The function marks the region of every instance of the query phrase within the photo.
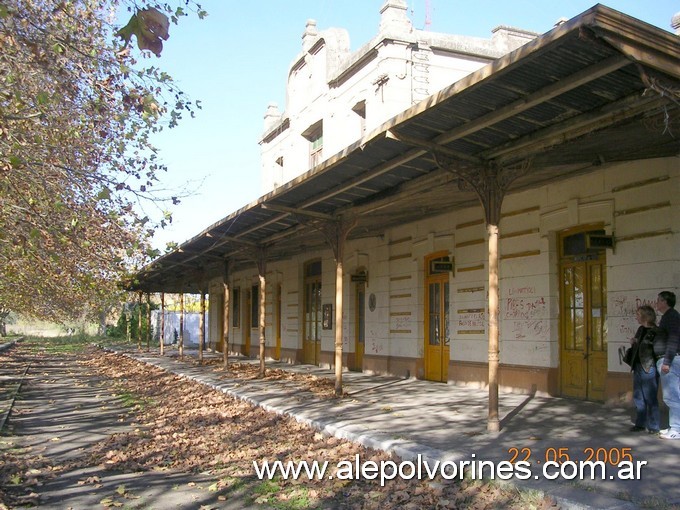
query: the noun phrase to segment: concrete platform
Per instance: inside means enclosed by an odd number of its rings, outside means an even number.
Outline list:
[[[276,413],[289,415],[328,434],[358,442],[366,446],[394,452],[406,460],[427,461],[431,467],[435,462],[490,461],[497,467],[501,461],[523,461],[526,469],[515,468],[515,475],[507,480],[519,488],[542,491],[553,496],[564,508],[599,509],[654,508],[680,508],[680,441],[664,440],[655,435],[630,432],[632,410],[577,400],[516,394],[500,394],[501,432],[487,433],[488,392],[484,390],[418,380],[383,377],[354,372],[343,372],[345,395],[344,399],[322,399],[287,380],[228,379],[215,365],[196,365],[196,352],[185,351],[185,361],[178,361],[176,351],[169,351],[163,356],[153,352],[126,352],[133,358],[208,385]],[[309,365],[292,365],[269,360],[266,367],[331,378],[335,377],[332,371]],[[604,460],[605,468],[595,467],[596,479],[590,479],[591,469],[585,464],[584,476],[578,475],[583,462]],[[621,460],[632,461],[632,471],[621,470],[616,465]],[[230,358],[230,362],[260,363],[247,358]],[[562,467],[548,463],[557,460],[568,461]],[[635,476],[637,468],[638,479],[620,479],[625,475]],[[220,357],[207,351],[203,359]]]

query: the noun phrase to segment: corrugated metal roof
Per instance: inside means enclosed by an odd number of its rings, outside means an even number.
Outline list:
[[[477,195],[459,183],[459,176],[440,167],[435,157],[453,167],[482,168],[490,164],[505,168],[531,161],[530,171],[515,180],[510,189],[526,188],[595,168],[603,163],[680,155],[680,141],[672,133],[679,133],[680,37],[605,7],[598,5],[405,111],[359,141],[307,173],[221,220],[142,270],[128,288],[142,291],[198,292],[208,279],[223,274],[225,260],[232,269],[255,265],[258,249],[265,248],[267,260],[276,260],[328,245],[318,229],[323,223],[322,215],[355,218],[357,223],[348,238],[379,235],[392,226],[478,203]]]

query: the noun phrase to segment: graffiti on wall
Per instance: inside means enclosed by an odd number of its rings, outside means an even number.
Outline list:
[[[544,296],[537,296],[535,286],[522,286],[520,287],[510,287],[506,292],[506,296],[502,302],[502,318],[509,327],[506,335],[516,340],[531,339],[545,339],[549,334],[549,326],[546,300]]]
[[[638,326],[637,322],[634,318],[631,320],[626,320],[619,322],[618,329],[618,337],[626,339],[632,338],[635,334]]]
[[[516,320],[521,319],[528,320],[546,317],[546,310],[547,304],[544,297],[509,297],[504,300],[503,319]]]
[[[377,339],[381,336],[377,330],[370,327],[366,333],[365,344],[365,352],[371,354],[379,354],[383,352],[384,348],[382,343]]]
[[[619,295],[612,298],[611,303],[611,309],[608,314],[611,316],[632,317],[634,323],[637,309],[643,305],[648,305],[655,309],[656,299],[656,295],[652,298],[644,298],[639,296],[623,295]]]
[[[656,310],[656,296],[652,297],[643,297],[636,295],[616,295],[610,299],[610,305],[609,316],[619,318],[618,325],[614,330],[618,336],[617,340],[623,340],[627,345],[629,339],[634,336],[638,328],[638,324],[636,318],[636,312],[639,307],[645,305],[650,306]]]
[[[510,328],[510,335],[512,338],[517,340],[529,338],[538,338],[545,339],[549,334],[549,324],[547,320],[537,319],[536,320],[520,321],[512,321]]]

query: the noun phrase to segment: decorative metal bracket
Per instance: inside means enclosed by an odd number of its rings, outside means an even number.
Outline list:
[[[500,220],[500,211],[503,199],[512,182],[529,172],[532,166],[532,159],[523,160],[519,164],[499,167],[493,160],[480,165],[450,157],[432,149],[432,154],[438,167],[453,174],[458,177],[458,186],[461,191],[474,191],[482,203],[485,213],[487,224],[498,224]]]
[[[315,225],[315,228],[320,231],[333,251],[335,262],[342,261],[345,241],[349,233],[357,224],[357,217],[350,217],[348,218],[338,218],[334,221],[324,223]]]

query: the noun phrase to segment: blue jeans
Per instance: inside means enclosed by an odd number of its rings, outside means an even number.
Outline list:
[[[663,362],[663,358],[657,362],[657,368],[659,372],[662,389],[663,400],[669,409],[669,427],[674,430],[680,432],[680,356],[676,355],[673,360],[670,366],[670,370],[667,374],[661,373],[661,366]]]
[[[640,363],[636,363],[634,367],[633,378],[633,399],[637,412],[635,423],[636,426],[641,427],[656,431],[660,430],[660,416],[658,400],[658,385],[659,379],[657,373],[656,367],[652,365],[649,372],[645,372]]]

